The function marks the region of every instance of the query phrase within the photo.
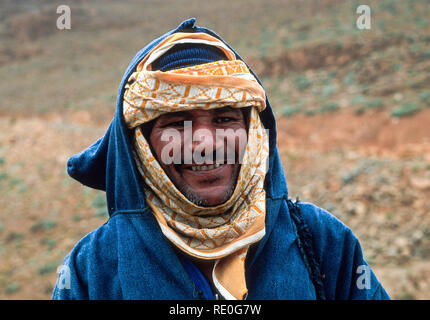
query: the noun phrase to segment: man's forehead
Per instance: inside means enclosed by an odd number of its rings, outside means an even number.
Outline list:
[[[213,115],[218,115],[228,113],[234,113],[241,114],[241,110],[237,108],[234,108],[230,106],[226,106],[226,107],[214,109],[204,110],[206,109],[197,109],[185,111],[182,111],[167,113],[159,117],[159,119],[166,119],[174,117],[180,117],[182,116],[187,117]]]

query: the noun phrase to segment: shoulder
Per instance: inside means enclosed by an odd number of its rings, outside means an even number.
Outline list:
[[[350,228],[343,222],[328,211],[311,203],[305,202],[299,202],[300,213],[307,227],[312,235],[312,240],[315,253],[323,266],[326,264],[332,264],[341,263],[343,260],[352,258],[351,255],[353,255],[357,248],[361,251],[359,240]]]
[[[85,265],[86,261],[92,256],[96,254],[105,257],[105,251],[111,251],[117,247],[112,244],[115,244],[116,233],[115,222],[111,220],[109,221],[89,233],[79,240],[69,254],[68,257],[72,258],[81,264]]]
[[[313,224],[317,227],[326,226],[331,226],[341,228],[349,228],[345,224],[330,212],[312,203],[308,202],[297,202],[298,205],[301,211],[301,212],[308,221],[308,222]]]
[[[51,299],[90,299],[91,289],[94,278],[107,278],[107,273],[113,268],[115,268],[117,255],[115,243],[116,233],[113,222],[108,222],[89,233],[82,238],[65,257],[62,264],[58,269],[58,276]]]
[[[345,237],[350,238],[351,241],[357,241],[357,238],[348,226],[338,218],[328,211],[313,204],[308,202],[299,202],[298,205],[302,216],[316,240],[323,240],[333,245],[333,242],[344,241]]]
[[[351,229],[331,213],[311,203],[299,203],[300,212],[307,227],[312,234],[312,238],[314,253],[320,265],[324,280],[324,284],[326,295],[328,299],[389,299],[389,297],[365,260],[359,240],[354,234]],[[360,277],[362,270],[366,270],[366,276],[368,276],[369,287],[362,288]]]

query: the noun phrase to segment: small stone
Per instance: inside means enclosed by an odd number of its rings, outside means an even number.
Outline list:
[[[420,177],[411,177],[410,180],[411,185],[412,185],[415,189],[424,190],[430,189],[430,178]]]

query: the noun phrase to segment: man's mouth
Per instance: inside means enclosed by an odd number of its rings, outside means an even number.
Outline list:
[[[217,163],[207,164],[209,163],[197,164],[189,164],[175,165],[174,169],[170,171],[173,178],[172,181],[183,194],[190,200],[195,203],[199,203],[204,206],[209,205],[213,205],[221,203],[227,200],[231,195],[231,193],[234,188],[237,177],[237,165],[225,163]]]
[[[221,164],[213,164],[211,165],[198,165],[189,167],[186,169],[190,169],[190,167],[192,171],[206,171],[215,169],[221,166]]]
[[[179,174],[177,183],[187,184],[191,188],[197,189],[207,187],[210,185],[214,186],[217,182],[226,180],[231,178],[232,172],[232,165],[228,164],[221,163],[209,164],[205,163],[203,164],[175,165],[175,171]]]
[[[200,174],[198,175],[205,174],[211,174],[211,175],[215,174],[217,175],[225,171],[222,169],[226,169],[232,165],[225,163],[217,163],[209,164],[205,163],[203,164],[199,164],[179,165],[175,165],[176,170],[179,172],[187,173]]]

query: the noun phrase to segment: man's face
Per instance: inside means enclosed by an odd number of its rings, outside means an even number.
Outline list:
[[[242,110],[229,107],[211,110],[195,110],[171,113],[160,116],[155,120],[149,137],[149,141],[159,163],[167,175],[181,193],[194,203],[201,206],[213,206],[224,203],[231,197],[235,187],[240,168],[240,163],[246,146],[247,136],[245,119]]]

